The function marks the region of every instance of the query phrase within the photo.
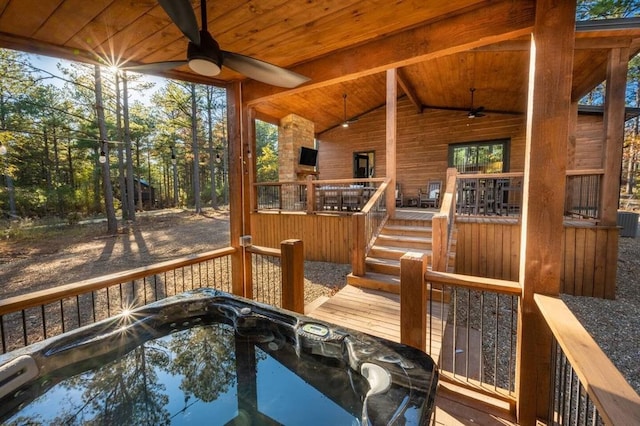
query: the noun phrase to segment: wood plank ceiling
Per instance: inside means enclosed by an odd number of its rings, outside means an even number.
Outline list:
[[[207,10],[208,29],[222,49],[254,57],[305,74],[323,59],[337,57],[336,70],[352,67],[360,63],[375,64],[376,58],[395,48],[407,57],[430,43],[452,50],[416,61],[403,60],[399,73],[405,86],[410,88],[420,108],[470,108],[470,88],[475,87],[474,104],[490,111],[521,113],[525,111],[528,55],[528,40],[513,30],[530,27],[531,11],[535,5],[533,0],[488,2],[479,0],[417,1],[343,0],[209,0]],[[97,60],[120,64],[146,64],[154,62],[185,59],[187,40],[155,0],[0,0],[0,46],[18,50],[89,62]],[[346,79],[335,79],[332,84],[314,86],[314,80],[295,90],[264,97],[252,104],[259,116],[277,120],[292,112],[314,121],[317,133],[340,124],[344,118],[343,94],[347,94],[347,114],[350,119],[385,104],[385,63],[378,68],[353,73]],[[629,45],[633,54],[640,49],[640,29],[621,31],[585,31],[578,34],[574,79],[574,97],[583,95],[604,77],[608,49],[614,45]],[[513,28],[505,28],[505,33],[512,32],[512,39],[488,37],[493,28],[481,20],[474,24],[474,14],[503,3],[512,14]],[[225,68],[216,78],[201,77],[185,66],[158,74],[168,77],[223,86],[244,77]],[[439,24],[448,20],[461,22],[439,32],[434,40],[415,40],[390,46],[384,43],[416,28]],[[453,48],[457,39],[474,30],[478,41],[466,43],[471,47],[461,51]],[[200,1],[190,1],[199,19]],[[474,25],[487,27],[487,39]]]

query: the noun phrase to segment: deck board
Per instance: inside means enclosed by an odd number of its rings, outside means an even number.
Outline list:
[[[386,292],[347,285],[327,301],[307,314],[311,317],[328,322],[337,323],[342,326],[400,343],[400,295]],[[427,352],[434,360],[439,361],[443,333],[446,323],[446,316],[448,312],[448,305],[433,301],[430,305],[433,314],[427,317]]]

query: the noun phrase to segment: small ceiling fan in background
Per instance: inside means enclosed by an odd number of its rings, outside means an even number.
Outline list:
[[[309,80],[309,78],[278,66],[247,56],[227,51],[221,50],[218,43],[207,30],[207,11],[206,0],[201,0],[201,20],[202,28],[199,29],[194,11],[189,0],[158,0],[160,5],[189,41],[186,60],[162,62],[128,67],[126,69],[142,72],[149,71],[163,71],[187,64],[196,73],[206,76],[215,76],[219,74],[223,66],[240,73],[252,79],[268,84],[280,87],[293,88]]]
[[[344,113],[343,118],[342,127],[347,128],[351,124],[357,122],[358,120],[357,118],[347,119],[347,95],[345,92],[343,95],[343,109]]]
[[[484,112],[485,108],[484,106],[480,106],[476,108],[474,108],[474,93],[476,89],[474,88],[470,88],[471,98],[471,106],[469,111],[467,115],[468,118],[476,118],[483,117],[485,116]]]

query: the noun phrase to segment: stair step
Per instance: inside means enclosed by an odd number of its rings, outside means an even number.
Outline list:
[[[392,235],[419,236],[430,237],[432,233],[432,228],[430,227],[398,225],[385,225],[381,231],[380,235]]]
[[[382,235],[382,234],[377,237],[375,245],[392,246],[396,247],[411,248],[418,248],[429,249],[431,248],[432,240],[430,237],[418,237],[406,236],[386,235]]]
[[[389,292],[389,293],[400,294],[401,287],[399,277],[391,276],[373,272],[368,272],[363,276],[356,276],[350,273],[347,277],[347,284],[362,288],[370,289]],[[436,301],[441,301],[444,303],[449,303],[450,299],[449,293],[443,293],[440,289],[434,288],[427,292],[427,299],[431,297]]]
[[[366,257],[365,262],[367,272],[373,272],[385,274],[399,277],[400,273],[400,261],[395,259],[388,259],[372,257]]]
[[[390,292],[391,293],[399,294],[400,290],[400,279],[398,276],[394,276],[372,272],[368,272],[363,276],[356,276],[350,273],[347,277],[347,284],[349,284],[358,287],[371,289]]]
[[[405,253],[410,252],[415,252],[429,255],[433,252],[429,249],[417,248],[408,248],[393,246],[389,246],[375,245],[371,247],[369,253],[369,257],[381,258],[388,259],[394,259],[399,260]]]

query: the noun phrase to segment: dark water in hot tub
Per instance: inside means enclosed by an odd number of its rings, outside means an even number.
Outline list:
[[[223,425],[234,420],[241,424],[271,424],[300,425],[357,425],[362,412],[362,398],[369,386],[360,375],[352,374],[346,366],[322,364],[327,386],[340,389],[349,396],[341,401],[346,407],[340,406],[277,360],[295,357],[290,346],[273,341],[261,344],[264,350],[249,341],[238,340],[233,328],[225,324],[207,324],[174,333],[142,344],[120,358],[105,365],[75,376],[63,379],[13,417],[5,424],[44,424],[161,425],[166,424]],[[320,368],[313,361],[305,363],[304,368]],[[45,380],[57,381],[58,377],[50,377]]]
[[[167,424],[248,425],[427,425],[433,408],[438,372],[433,360],[423,352],[413,348],[210,289],[202,289],[164,299],[0,356],[0,423],[12,425],[37,424],[72,425],[163,425]]]

